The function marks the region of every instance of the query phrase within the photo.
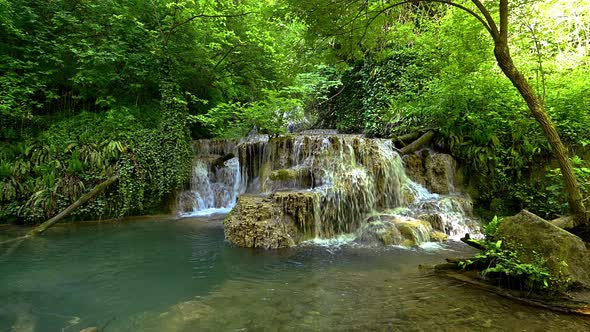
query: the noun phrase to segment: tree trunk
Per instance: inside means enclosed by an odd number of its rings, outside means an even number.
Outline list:
[[[579,185],[575,176],[571,162],[568,155],[568,151],[561,140],[557,131],[553,123],[544,108],[543,104],[535,93],[525,77],[518,71],[514,64],[509,51],[508,45],[501,40],[496,40],[494,52],[497,62],[504,73],[518,90],[523,98],[526,102],[529,109],[533,116],[540,125],[553,150],[559,164],[565,183],[566,190],[568,195],[568,201],[570,209],[576,220],[577,225],[588,222],[589,217],[584,206],[582,196]]]
[[[434,131],[430,130],[410,144],[406,146],[400,150],[403,156],[404,155],[405,155],[416,151],[422,147],[430,142],[435,136],[435,135]]]
[[[44,232],[50,227],[68,215],[74,210],[80,206],[84,204],[92,198],[103,192],[107,187],[119,179],[119,175],[116,175],[111,177],[105,181],[99,184],[95,187],[88,193],[84,195],[71,205],[57,215],[27,233],[26,237],[38,235]]]

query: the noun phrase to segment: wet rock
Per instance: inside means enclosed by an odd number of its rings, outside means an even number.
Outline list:
[[[402,244],[404,240],[401,233],[397,227],[392,227],[383,232],[379,237],[379,238],[384,245],[397,245]]]
[[[291,247],[296,244],[295,240],[298,232],[292,220],[285,220],[280,218],[280,212],[270,199],[266,197],[244,195],[239,197],[236,206],[224,221],[224,230],[225,238],[238,246],[245,247],[272,249]]]
[[[295,241],[298,243],[305,240],[318,236],[322,230],[319,229],[320,223],[320,216],[319,193],[308,191],[289,191],[285,192],[277,192],[273,194],[274,204],[280,213],[279,218],[292,223],[297,230]]]
[[[415,207],[422,210],[435,211],[442,211],[447,212],[458,213],[462,214],[466,216],[473,216],[473,202],[469,198],[458,196],[447,196],[441,198],[422,201],[413,205]]]
[[[225,162],[236,157],[234,153],[229,153],[225,155],[217,158],[211,162],[211,167],[214,168],[221,168],[225,167]]]
[[[425,221],[411,218],[406,218],[402,219],[397,219],[396,225],[405,241],[401,243],[406,246],[413,246],[430,241],[430,233],[432,230],[431,224]]]
[[[359,232],[357,242],[364,244],[399,245],[408,246],[412,246],[431,241],[432,228],[429,223],[425,221],[407,217],[383,215],[378,217],[374,217],[373,221],[367,223]]]
[[[435,242],[443,242],[448,241],[448,235],[442,232],[438,231],[431,231],[430,236],[430,241]]]
[[[194,209],[198,207],[197,204],[197,195],[195,192],[189,191],[184,191],[179,194],[177,202],[177,210],[181,213],[189,212],[194,210]]]
[[[527,211],[524,210],[515,216],[505,218],[498,230],[498,238],[502,240],[504,248],[517,252],[524,263],[533,263],[540,258],[544,259],[548,268],[552,274],[562,280],[570,280],[575,285],[590,288],[590,254],[584,242],[578,237]]]
[[[402,236],[395,223],[389,220],[380,220],[376,218],[377,220],[370,221],[359,231],[359,235],[356,240],[359,243],[367,245],[398,245],[402,244],[403,240]]]
[[[420,184],[432,192],[445,195],[456,192],[455,185],[457,169],[457,164],[453,157],[447,154],[437,153],[427,149],[404,156],[403,159],[407,174],[412,180]]]
[[[312,188],[312,173],[310,169],[305,167],[300,167],[298,168],[280,169],[269,172],[268,176],[263,186],[263,191],[268,192],[275,191],[279,189],[290,188]]]
[[[414,153],[406,155],[402,158],[404,162],[405,169],[408,176],[411,179],[415,182],[427,188],[427,179],[425,174],[424,159],[423,155],[425,150]]]
[[[238,198],[237,205],[227,217],[224,222],[225,236],[227,240],[239,246],[246,247],[256,247],[270,249],[284,248],[293,246],[305,240],[310,239],[318,235],[320,231],[319,226],[320,211],[319,204],[319,193],[308,191],[281,191],[268,196],[243,195]]]
[[[419,216],[419,219],[429,222],[432,228],[437,231],[444,232],[445,230],[445,223],[442,216],[441,215],[436,213],[431,213],[433,214],[424,214]]]
[[[435,193],[442,194],[447,194],[455,192],[454,184],[454,180],[456,167],[456,163],[452,156],[447,154],[435,153],[431,153],[426,156],[424,164],[427,178],[428,180],[428,189]]]

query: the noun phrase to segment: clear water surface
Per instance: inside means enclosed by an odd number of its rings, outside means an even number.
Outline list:
[[[106,331],[332,331],[590,331],[590,320],[584,317],[565,315],[523,305],[419,269],[417,265],[442,263],[445,257],[471,254],[470,249],[458,243],[407,249],[394,247],[366,248],[330,243],[306,244],[293,249],[270,251],[236,248],[223,240],[222,217],[175,219],[55,227],[40,238],[22,243],[13,253],[0,258],[0,331],[78,331],[91,326]]]

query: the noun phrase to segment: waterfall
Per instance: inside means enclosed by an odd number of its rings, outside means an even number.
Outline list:
[[[443,233],[453,239],[467,232],[475,233],[469,200],[459,195],[440,195],[431,193],[422,186],[409,178],[404,167],[404,162],[390,140],[367,138],[361,135],[344,135],[311,132],[305,134],[274,137],[259,135],[238,141],[204,140],[194,142],[195,157],[191,188],[180,194],[181,215],[198,215],[233,211],[226,219],[226,236],[232,242],[245,246],[279,247],[288,246],[314,238],[330,238],[343,234],[357,234],[359,238],[367,238],[361,232],[396,228],[393,244],[429,241],[435,232]],[[450,190],[455,191],[452,182],[447,180]]]
[[[179,195],[178,209],[181,216],[201,216],[219,213],[229,213],[234,206],[241,191],[241,170],[239,162],[235,154],[237,143],[233,141],[200,140],[194,143],[193,148],[195,155],[190,187]]]

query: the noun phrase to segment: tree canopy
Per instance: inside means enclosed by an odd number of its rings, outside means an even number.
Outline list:
[[[568,199],[561,175],[568,159],[560,158],[561,173],[551,161],[555,145],[539,127],[536,113],[501,64],[493,21],[500,41],[507,37],[511,58],[564,144],[558,155],[572,157],[571,175],[579,182],[582,199],[589,193],[590,99],[590,1],[541,0],[485,1],[386,1],[337,0],[323,1],[269,0],[213,1],[191,0],[121,1],[57,0],[0,0],[0,219],[22,222],[40,222],[72,203],[86,191],[115,173],[120,174],[119,184],[74,213],[76,218],[92,218],[162,211],[190,175],[190,140],[207,137],[240,137],[254,128],[269,134],[285,133],[288,122],[301,128],[325,127],[389,138],[416,131],[437,129],[437,145],[461,160],[474,176],[471,186],[481,209],[493,214],[504,214],[526,207],[547,217],[566,213]],[[502,19],[503,4],[507,4],[510,15]]]

